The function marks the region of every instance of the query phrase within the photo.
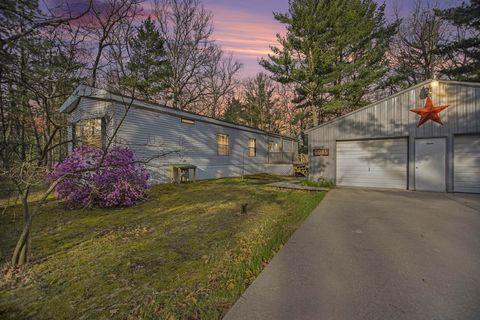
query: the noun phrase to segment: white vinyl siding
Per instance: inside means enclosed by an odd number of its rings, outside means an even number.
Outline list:
[[[480,135],[467,135],[463,136],[455,136],[454,141],[454,192],[463,192],[480,193]]]
[[[373,187],[388,188],[407,189],[407,168],[408,156],[407,139],[381,139],[379,140],[345,141],[337,142],[337,170],[336,175],[337,179],[336,183],[340,186]]]
[[[237,176],[241,176],[243,171],[246,174],[254,174],[264,172],[269,172],[275,168],[266,169],[265,159],[267,155],[266,147],[266,140],[274,138],[262,133],[257,133],[248,129],[242,130],[197,120],[194,125],[182,123],[179,117],[142,108],[133,107],[127,115],[115,139],[117,145],[127,145],[134,151],[137,158],[142,160],[149,159],[147,167],[150,173],[150,181],[156,183],[170,181],[170,163],[185,163],[197,165],[197,180]],[[218,133],[228,134],[229,138],[229,156],[218,156],[216,139]],[[256,138],[257,157],[247,157],[246,148],[249,138]],[[118,123],[123,115],[123,106],[116,103],[115,122]]]
[[[71,123],[75,123],[82,120],[106,117],[111,117],[111,111],[112,104],[111,102],[94,100],[94,99],[85,98],[81,98],[77,106],[74,111],[70,114],[69,121]]]

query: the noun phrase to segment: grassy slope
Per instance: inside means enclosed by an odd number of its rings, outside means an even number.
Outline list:
[[[62,210],[57,201],[51,201],[34,222],[32,267],[17,274],[7,273],[0,282],[0,318],[23,319],[28,318],[43,319],[123,319],[194,318],[211,319],[220,318],[261,270],[267,262],[323,197],[323,193],[278,190],[264,185],[272,177],[262,176],[257,179],[224,179],[185,185],[160,185],[152,188],[150,200],[133,208],[110,210]],[[3,252],[11,252],[20,227],[20,212],[13,210],[0,217],[0,246]],[[242,202],[248,202],[253,215],[236,216]]]

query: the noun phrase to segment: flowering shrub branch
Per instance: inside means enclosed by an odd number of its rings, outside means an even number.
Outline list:
[[[94,206],[105,207],[131,206],[141,200],[145,199],[149,175],[143,163],[135,160],[133,152],[125,147],[116,147],[107,152],[93,147],[82,146],[75,149],[71,155],[62,162],[57,164],[52,171],[47,174],[47,180],[51,183],[63,176],[68,176],[55,187],[56,198],[63,199],[68,206],[89,208]]]

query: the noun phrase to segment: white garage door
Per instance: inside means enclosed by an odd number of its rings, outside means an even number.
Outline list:
[[[407,184],[408,143],[406,139],[393,139],[350,141],[342,141],[337,142],[337,164],[336,173],[337,185],[342,186],[376,187],[406,189]]]
[[[454,139],[454,191],[459,192],[465,192],[480,193],[480,135],[474,135],[470,136],[456,136]]]

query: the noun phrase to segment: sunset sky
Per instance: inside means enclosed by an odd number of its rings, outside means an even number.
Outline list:
[[[237,59],[243,63],[243,68],[241,73],[243,77],[250,77],[264,69],[258,65],[258,61],[262,56],[266,56],[270,52],[269,46],[276,43],[276,33],[283,32],[283,26],[274,20],[271,12],[286,12],[288,9],[288,0],[204,0],[203,2],[206,8],[214,13],[214,37],[225,51],[231,51]],[[396,9],[401,15],[407,14],[412,6],[415,0],[392,0],[386,2],[386,10],[387,18],[393,18]],[[430,3],[436,3],[441,7],[449,7],[459,2],[455,0],[439,0],[438,2],[430,1]],[[380,4],[384,1],[377,0]]]
[[[235,58],[243,64],[241,72],[241,77],[251,77],[264,69],[257,63],[261,57],[266,57],[270,52],[269,45],[276,45],[276,33],[284,33],[284,27],[273,19],[273,12],[286,12],[288,8],[288,0],[201,0],[206,9],[213,13],[214,32],[213,37],[226,52],[232,52]],[[423,1],[421,0],[373,0],[379,3],[386,2],[386,19],[393,20],[396,10],[402,16],[406,16],[414,5],[415,1]],[[458,5],[463,0],[423,0],[424,3],[444,8]],[[72,7],[84,8],[87,0],[67,0]],[[152,10],[152,4],[155,0],[146,0],[143,5],[146,13]],[[49,3],[58,3],[66,0],[43,0]]]
[[[233,52],[234,56],[243,63],[242,76],[252,76],[264,69],[257,64],[260,57],[265,56],[270,52],[269,46],[276,43],[276,33],[283,32],[283,26],[273,19],[272,11],[282,12],[286,12],[288,8],[288,0],[243,0],[237,1],[205,0],[203,2],[206,8],[213,12],[214,20],[214,37],[225,51]]]

